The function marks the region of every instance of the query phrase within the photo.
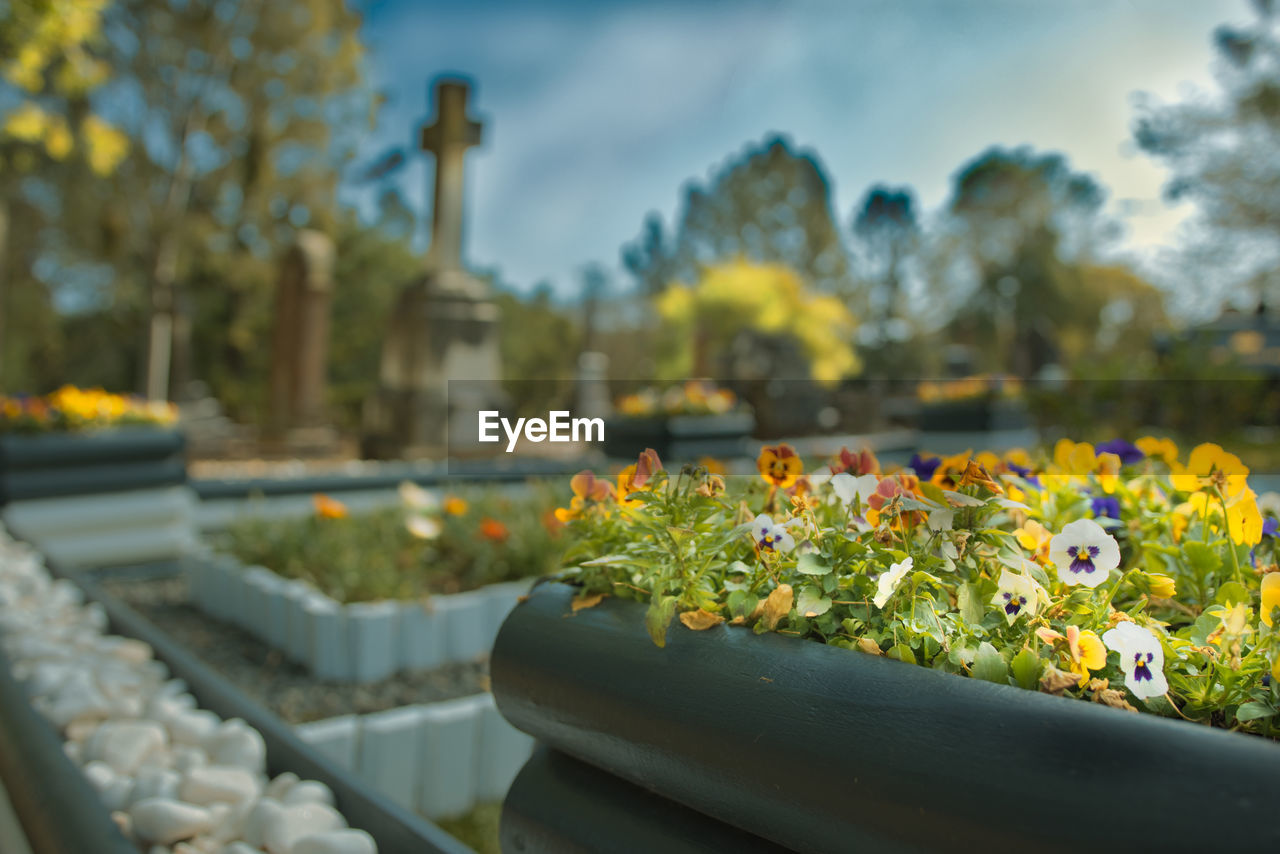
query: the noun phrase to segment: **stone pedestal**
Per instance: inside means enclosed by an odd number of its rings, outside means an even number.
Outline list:
[[[396,303],[384,346],[378,393],[366,403],[364,453],[371,458],[399,458],[464,453],[475,444],[477,410],[502,408],[499,380],[501,373],[498,345],[499,307],[486,295],[484,285],[460,270],[429,274],[406,287]]]

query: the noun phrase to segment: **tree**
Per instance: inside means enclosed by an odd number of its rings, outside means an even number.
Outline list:
[[[903,302],[906,268],[920,242],[921,233],[914,196],[909,187],[893,188],[878,184],[869,190],[854,212],[853,233],[861,252],[865,275],[871,284],[867,300],[870,321],[875,331],[874,352],[885,369],[891,364],[897,348],[890,343],[905,337],[905,330],[896,330],[895,326],[905,326],[906,307]]]
[[[989,369],[1005,369],[1026,377],[1059,358],[1058,339],[1069,323],[1097,323],[1080,298],[1080,265],[1091,260],[1095,247],[1110,234],[1109,226],[1099,215],[1105,192],[1090,176],[1074,172],[1060,154],[1037,154],[1026,147],[1013,150],[992,148],[958,170],[947,209],[946,233],[940,245],[949,282],[961,286],[953,289],[953,298],[959,298],[954,326],[963,339],[982,348]]]
[[[809,361],[809,376],[821,382],[830,384],[855,374],[860,366],[851,344],[855,321],[840,298],[815,292],[794,272],[778,264],[762,265],[740,259],[707,267],[695,285],[673,284],[655,299],[656,312],[662,321],[664,358],[659,370],[661,380],[711,376],[716,355],[725,354],[739,333],[755,331],[794,338]]]
[[[349,135],[367,115],[370,98],[361,81],[358,19],[341,0],[240,0],[173,4],[159,0],[120,0],[105,13],[105,56],[112,62],[115,94],[134,104],[120,125],[137,144],[110,179],[63,192],[77,198],[78,217],[62,224],[73,246],[65,254],[109,263],[115,270],[111,308],[143,325],[137,337],[145,342],[145,376],[140,384],[151,396],[168,397],[195,371],[226,375],[231,383],[261,367],[277,258],[299,226],[335,233],[339,222],[335,189],[340,168],[351,152]],[[215,390],[248,408],[255,402],[227,386]],[[193,353],[192,335],[206,345]]]
[[[702,267],[739,258],[764,264],[775,263],[790,267],[818,290],[847,296],[852,287],[847,255],[832,214],[828,179],[815,155],[796,151],[786,137],[774,136],[724,164],[705,187],[695,183],[688,186],[679,225],[673,237],[667,237],[656,214],[647,218],[640,238],[623,248],[623,264],[647,292],[658,293],[672,281],[695,281]]]
[[[1202,237],[1183,257],[1196,262],[1201,289],[1206,279],[1217,284],[1214,295],[1220,299],[1226,286],[1243,283],[1251,290],[1254,304],[1265,298],[1280,304],[1280,277],[1258,273],[1280,267],[1280,15],[1276,0],[1254,0],[1255,20],[1245,27],[1222,26],[1213,33],[1219,59],[1216,75],[1220,91],[1216,97],[1199,96],[1177,104],[1160,104],[1150,96],[1142,96],[1133,134],[1140,148],[1168,166],[1173,173],[1164,190],[1169,200],[1191,200],[1197,203]],[[1231,270],[1224,281],[1223,269]]]

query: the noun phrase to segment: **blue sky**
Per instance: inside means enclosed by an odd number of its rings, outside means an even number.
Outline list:
[[[1220,23],[1249,18],[1244,0],[1215,3],[1198,0],[914,0],[907,2],[852,0],[701,2],[420,2],[416,0],[365,0],[363,7],[373,83],[389,97],[377,128],[361,149],[364,156],[411,141],[427,114],[427,81],[446,71],[473,79],[472,111],[486,121],[484,145],[469,154],[466,256],[475,266],[499,268],[505,280],[524,289],[546,279],[564,296],[578,288],[581,267],[593,261],[617,270],[620,245],[638,235],[645,213],[655,209],[671,224],[686,180],[699,179],[745,146],[779,130],[818,154],[832,180],[835,209],[844,228],[864,191],[876,181],[912,185],[927,211],[944,203],[952,173],[991,144],[1063,151],[1074,168],[1092,173],[1111,191],[1110,208],[1126,224],[1125,250],[1147,258],[1172,239],[1186,209],[1169,209],[1158,198],[1166,173],[1129,143],[1133,92],[1143,89],[1169,101],[1212,87],[1210,31]],[[426,208],[429,157],[418,152],[398,175],[409,201],[419,212]]]

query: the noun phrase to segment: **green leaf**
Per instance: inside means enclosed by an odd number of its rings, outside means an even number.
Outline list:
[[[1236,712],[1236,719],[1241,722],[1245,722],[1255,720],[1272,717],[1276,714],[1276,710],[1270,706],[1261,702],[1253,701],[1243,703]]]
[[[1029,648],[1023,648],[1014,658],[1011,665],[1013,676],[1018,685],[1024,689],[1033,690],[1037,688],[1043,669],[1043,664],[1038,655]]]
[[[759,602],[758,596],[745,590],[736,590],[729,593],[727,599],[727,604],[732,618],[740,616],[745,619],[749,618],[755,610]]]
[[[656,646],[665,647],[667,630],[676,614],[677,601],[676,597],[666,596],[658,599],[651,604],[646,614],[645,621],[648,631]]]
[[[958,588],[957,595],[957,604],[962,620],[971,625],[977,625],[981,623],[984,612],[984,606],[981,600],[978,586],[973,583],[966,583]]]
[[[1215,602],[1223,605],[1243,603],[1247,605],[1251,603],[1251,593],[1241,584],[1234,581],[1228,581],[1221,585],[1217,590],[1214,597]]]
[[[886,657],[912,664],[918,663],[911,647],[904,643],[898,643],[887,651]]]
[[[943,490],[934,483],[921,481],[920,486],[921,492],[932,501],[941,506],[946,506],[946,499]]]
[[[816,617],[825,614],[832,606],[832,600],[824,596],[819,588],[814,586],[806,586],[800,593],[795,606],[798,613],[804,617]]]
[[[999,684],[1008,684],[1009,667],[1005,660],[990,642],[982,642],[978,649],[972,669],[972,677]]]
[[[815,553],[810,552],[800,556],[798,560],[796,569],[800,573],[807,575],[820,576],[825,575],[831,572],[832,568],[824,562],[821,556]]]
[[[1197,575],[1202,577],[1218,570],[1222,564],[1222,559],[1219,553],[1208,545],[1198,541],[1191,540],[1183,544],[1183,553],[1189,565]]]

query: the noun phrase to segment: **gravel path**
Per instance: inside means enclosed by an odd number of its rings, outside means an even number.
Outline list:
[[[400,673],[380,682],[363,685],[317,681],[307,670],[289,661],[283,653],[268,646],[234,626],[213,619],[190,605],[186,577],[97,577],[104,590],[122,600],[250,696],[290,723],[301,723],[352,713],[364,714],[411,704],[439,701],[489,690],[487,661],[451,665],[432,671]]]

